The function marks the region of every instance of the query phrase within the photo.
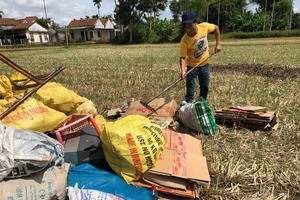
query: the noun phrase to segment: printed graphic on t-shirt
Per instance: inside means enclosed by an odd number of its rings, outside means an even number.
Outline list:
[[[193,42],[192,46],[194,50],[194,58],[198,58],[202,56],[207,49],[207,44],[206,46],[207,41],[205,40],[206,36],[201,36],[200,38],[196,39],[194,43]]]

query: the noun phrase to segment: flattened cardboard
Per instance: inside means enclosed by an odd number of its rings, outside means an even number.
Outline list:
[[[187,188],[186,183],[187,180],[185,179],[180,178],[172,176],[161,176],[160,174],[148,173],[144,173],[143,176],[143,180],[144,180],[149,183],[157,185],[164,187],[170,188],[174,188],[186,191]]]
[[[179,177],[180,178],[188,179],[201,182],[210,182],[210,178],[207,166],[206,158],[203,156],[194,154],[184,153],[175,150],[165,149],[155,167],[153,168],[148,172],[153,173],[154,173],[162,175]]]
[[[140,103],[140,100],[135,100],[137,101],[130,102],[129,106],[125,113],[122,114],[122,117],[133,114],[138,114],[147,117],[165,117],[163,118],[173,117],[178,107],[178,105],[174,99],[156,98],[148,104],[151,107],[156,111],[156,113],[147,108]]]
[[[231,106],[230,108],[242,110],[249,112],[264,112],[268,110],[268,108],[267,107],[257,106],[247,105],[249,106]]]
[[[164,149],[175,150],[179,151],[183,153],[187,153],[201,155],[202,157],[202,146],[201,141],[195,138],[190,135],[176,132],[169,130],[163,130],[163,135],[165,142]]]
[[[278,126],[279,121],[278,120],[278,114],[274,111],[268,110],[270,109],[266,107],[256,106],[243,106],[245,107],[237,106],[228,106],[230,107],[223,108],[215,111],[214,115],[217,123],[220,124],[232,127],[236,125],[235,122],[239,122],[236,124],[240,127],[252,129],[257,130],[276,130]]]
[[[194,199],[196,195],[194,187],[195,185],[195,183],[191,181],[187,180],[185,180],[185,182],[186,190],[182,190],[170,188],[164,187],[157,185],[156,189],[158,192],[159,196],[161,196],[160,192],[161,193],[170,194],[182,197],[184,197],[184,199]],[[142,180],[138,182],[134,182],[134,185],[141,187],[151,188],[152,184],[146,182]],[[179,199],[174,197],[173,197],[170,199]]]
[[[172,185],[172,178],[177,177],[186,180],[195,181],[201,183],[207,184],[211,181],[207,165],[206,158],[202,154],[202,150],[201,141],[189,135],[175,132],[170,130],[163,130],[163,134],[165,139],[165,143],[164,150],[161,156],[157,162],[154,168],[153,168],[147,172],[150,177],[151,174],[155,174],[155,178],[158,179],[160,175],[164,181],[170,177],[170,182],[168,185],[164,185],[164,187],[169,187],[175,189],[181,189],[186,186],[183,183],[178,187],[179,182],[177,182]],[[147,181],[145,178],[144,176],[144,180]],[[152,180],[148,180],[148,181],[154,181]]]

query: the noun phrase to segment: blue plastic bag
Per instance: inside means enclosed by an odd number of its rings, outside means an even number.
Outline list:
[[[145,188],[138,187],[131,185],[127,184],[122,178],[117,175],[110,172],[99,169],[89,164],[85,163],[71,169],[69,175],[69,181],[68,186],[74,187],[75,184],[78,183],[78,188],[84,187],[84,189],[92,189],[100,191],[107,193],[113,194],[126,200],[155,200],[159,197],[153,195],[149,189]]]

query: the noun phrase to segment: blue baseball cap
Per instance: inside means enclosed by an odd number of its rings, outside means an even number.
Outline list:
[[[184,12],[182,16],[182,21],[181,23],[183,24],[188,23],[192,23],[196,21],[196,14],[194,12],[190,11],[186,12]]]

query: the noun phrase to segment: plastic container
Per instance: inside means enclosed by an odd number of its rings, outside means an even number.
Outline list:
[[[55,128],[53,132],[56,136],[57,139],[63,146],[64,144],[62,137],[64,136],[67,136],[73,134],[78,133],[81,131],[80,130],[89,125],[92,125],[100,137],[101,133],[101,132],[92,115],[93,114],[75,114],[71,115],[63,122]]]

